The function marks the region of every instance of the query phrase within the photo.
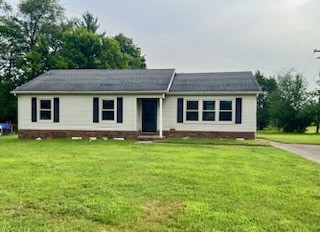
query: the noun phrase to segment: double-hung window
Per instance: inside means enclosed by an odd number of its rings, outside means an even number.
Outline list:
[[[52,100],[50,99],[40,99],[40,110],[39,108],[40,116],[40,120],[48,120],[48,121],[52,120]]]
[[[232,121],[232,101],[220,101],[220,106],[219,117],[219,121]]]
[[[114,121],[115,119],[115,103],[114,99],[103,99],[102,102],[102,121]]]
[[[205,101],[207,100],[203,101],[202,116],[202,120],[205,121],[215,121],[215,101]]]
[[[187,101],[186,104],[187,105],[186,108],[186,120],[189,121],[198,121],[199,119],[199,105],[198,101],[193,101],[193,100],[191,101]]]
[[[233,100],[224,100],[208,99],[190,100],[185,100],[185,117],[186,122],[205,122],[209,123],[220,122],[233,122]]]

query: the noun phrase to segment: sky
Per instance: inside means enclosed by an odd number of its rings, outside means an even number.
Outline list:
[[[298,72],[303,74],[311,88],[319,78],[320,66],[320,59],[316,59],[320,54],[313,54],[313,49],[320,49],[320,0],[314,0],[163,0],[91,0],[87,1],[73,0],[60,0],[60,4],[65,8],[68,17],[81,17],[82,12],[89,11],[99,18],[100,30],[111,36],[122,33],[133,39],[135,44],[139,46],[146,57],[148,68],[176,68],[177,72],[254,71],[259,70],[267,76],[277,74],[293,68]],[[9,0],[8,3],[17,4],[20,0]]]

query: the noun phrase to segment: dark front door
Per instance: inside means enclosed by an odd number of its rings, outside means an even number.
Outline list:
[[[145,99],[143,100],[142,101],[142,132],[156,132],[157,130],[157,100],[155,99]]]

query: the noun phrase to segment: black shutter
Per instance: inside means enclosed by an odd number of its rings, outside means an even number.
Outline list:
[[[94,123],[98,123],[99,121],[99,98],[93,98],[93,121]]]
[[[242,98],[236,98],[236,116],[235,123],[237,124],[241,124],[242,122]]]
[[[118,98],[117,99],[117,123],[122,123],[123,121],[123,99],[124,98],[120,97]]]
[[[37,122],[37,98],[32,98],[32,107],[31,105],[32,111],[32,122]]]
[[[54,98],[54,120],[52,121],[57,122],[59,122],[59,107],[60,109],[59,104],[59,98]]]
[[[183,98],[178,98],[177,103],[177,122],[179,123],[183,123]]]

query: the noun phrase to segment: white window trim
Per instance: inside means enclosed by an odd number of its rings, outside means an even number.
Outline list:
[[[184,114],[183,123],[188,124],[207,124],[214,125],[212,124],[221,125],[226,125],[235,124],[235,98],[225,97],[227,98],[204,98],[198,97],[200,98],[184,98],[184,109],[183,116]],[[232,120],[230,121],[220,121],[220,101],[231,101],[232,103]],[[203,111],[203,101],[214,101],[215,103],[215,111],[214,109],[215,115],[215,120],[213,121],[203,121],[202,113],[208,111]],[[186,117],[188,109],[187,111],[187,101],[198,101],[198,121],[188,121]]]
[[[100,123],[106,123],[106,124],[111,123],[113,123],[111,124],[116,123],[117,119],[116,120],[117,113],[116,115],[117,111],[117,103],[116,99],[118,98],[115,97],[108,97],[104,98],[100,98],[99,107],[99,118]],[[102,112],[105,111],[112,111],[110,110],[104,110],[103,107],[103,100],[113,100],[114,102],[114,120],[103,120],[102,117]]]
[[[40,97],[42,98],[38,98],[37,105],[38,122],[53,122],[53,97]],[[43,111],[49,111],[49,109],[47,109],[41,110],[41,101],[43,100],[50,100],[51,102],[51,110],[50,108],[51,114],[51,118],[50,120],[42,119],[41,120],[41,116],[40,112]]]
[[[216,119],[217,117],[216,103],[217,101],[213,99],[202,99],[201,102],[202,106],[200,107],[202,107],[201,114],[201,121],[204,123],[213,123],[217,121]],[[203,105],[205,101],[213,101],[214,103],[214,110],[204,110]],[[203,113],[206,113],[204,112],[214,113],[214,120],[209,120],[211,121],[205,120],[203,120]]]
[[[231,99],[226,99],[228,98],[224,99],[219,100],[218,110],[219,108],[217,118],[219,123],[224,124],[235,124],[235,98]],[[231,112],[232,120],[230,121],[220,121],[220,112]],[[222,101],[231,101],[232,105],[231,110],[220,110],[220,102]]]
[[[184,122],[189,123],[197,123],[201,122],[200,113],[202,109],[201,108],[200,104],[201,104],[199,99],[185,99],[184,102]],[[188,110],[187,107],[187,102],[190,101],[197,101],[198,103],[198,110]],[[196,121],[187,120],[187,112],[198,112],[198,120]]]

